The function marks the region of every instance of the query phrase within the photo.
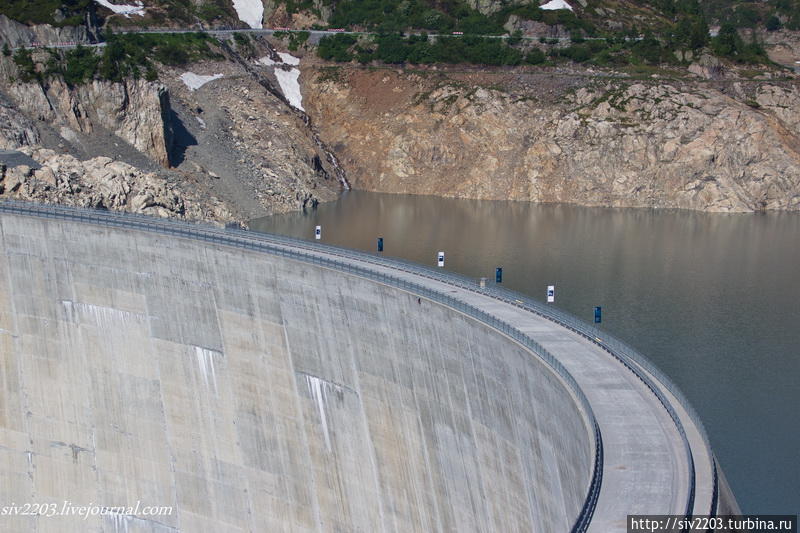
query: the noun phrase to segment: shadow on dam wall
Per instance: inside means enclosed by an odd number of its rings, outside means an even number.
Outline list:
[[[0,445],[3,501],[71,502],[75,504],[172,506],[172,514],[161,516],[3,517],[11,532],[28,530],[161,532],[246,531],[569,531],[585,500],[592,469],[592,442],[585,415],[561,380],[539,359],[500,333],[453,310],[395,288],[302,262],[154,234],[3,214],[0,218],[3,254],[0,258]]]

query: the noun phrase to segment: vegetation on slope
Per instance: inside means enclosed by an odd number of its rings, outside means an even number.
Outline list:
[[[465,33],[488,34],[500,34],[505,33],[500,20],[484,15],[468,6],[463,0],[452,0],[441,2],[434,2],[423,0],[345,0],[336,4],[330,23],[334,27],[360,26],[369,29],[390,32],[409,28],[424,29],[441,32],[461,31]]]
[[[3,0],[0,4],[0,13],[12,19],[25,23],[38,24],[47,23],[57,26],[81,25],[85,14],[93,5],[93,0]]]
[[[467,35],[460,37],[441,36],[433,39],[426,35],[383,34],[358,38],[347,33],[322,38],[317,52],[322,59],[340,62],[358,61],[365,64],[374,61],[391,64],[467,63],[485,65],[509,65],[554,63],[569,61],[600,66],[621,67],[629,65],[679,65],[683,63],[677,50],[701,51],[708,48],[716,54],[739,63],[755,64],[769,62],[762,48],[757,42],[745,42],[733,26],[724,25],[717,37],[710,38],[707,33],[701,37],[688,35],[686,41],[674,38],[660,39],[650,33],[639,39],[630,39],[623,35],[588,39],[575,35],[568,46],[556,46],[560,42],[541,39],[540,47],[519,47],[519,37],[498,38]]]
[[[660,35],[676,24],[687,24],[699,18],[711,25],[732,24],[735,28],[800,29],[800,0],[763,0],[758,2],[741,0],[587,0],[585,8],[578,1],[572,1],[575,13],[566,10],[546,11],[538,9],[539,1],[529,0],[514,4],[496,0],[494,13],[486,14],[472,8],[466,0],[316,0],[278,0],[278,4],[284,4],[288,13],[311,12],[319,18],[324,18],[318,6],[322,6],[331,13],[327,23],[332,27],[356,27],[388,32],[412,29],[440,32],[459,31],[484,35],[505,33],[503,26],[512,14],[522,19],[542,22],[553,26],[558,25],[570,30],[580,30],[589,35],[597,31],[615,30],[644,32],[648,30]],[[87,10],[95,10],[102,15],[111,14],[91,0],[4,0],[0,5],[0,14],[25,23],[67,25],[80,24]],[[148,24],[168,23],[175,26],[191,24],[200,21],[207,23],[230,23],[237,20],[232,0],[149,0],[146,20]],[[141,21],[137,17],[117,20],[123,25],[135,25]]]
[[[677,24],[690,25],[702,21],[710,25],[731,24],[737,28],[800,29],[800,0],[763,0],[758,2],[747,0],[615,0],[588,0],[585,7],[577,1],[569,1],[575,10],[540,10],[538,0],[508,3],[503,0],[495,0],[496,8],[492,14],[484,14],[474,9],[464,0],[343,0],[338,2],[322,0],[318,3],[330,10],[329,26],[359,28],[389,32],[413,29],[440,32],[460,31],[487,35],[505,33],[503,26],[512,14],[523,20],[539,21],[552,26],[558,25],[570,30],[581,30],[590,36],[597,31],[648,31],[658,34],[668,32]],[[312,0],[283,0],[288,13],[307,11],[322,19],[322,14]]]
[[[701,5],[702,10],[707,19],[719,24],[730,24],[738,28],[745,28],[764,27],[768,30],[773,31],[783,27],[792,30],[800,30],[800,0],[767,0],[760,2],[749,2],[738,0],[704,0]]]
[[[239,20],[230,0],[202,0],[195,2],[191,0],[146,0],[147,12],[144,18],[138,16],[129,18],[117,17],[112,19],[114,25],[133,26],[141,24],[155,26],[162,25],[189,26],[199,21],[209,24],[221,23],[229,24]],[[91,0],[3,0],[0,4],[0,13],[14,20],[28,24],[50,24],[56,26],[73,26],[82,24],[87,12],[94,11],[101,17],[113,13]]]
[[[722,2],[731,10],[712,3],[710,7],[695,0],[647,0],[642,2],[591,0],[584,9],[578,2],[572,2],[576,10],[542,10],[535,4],[505,6],[493,14],[484,15],[470,8],[461,0],[438,2],[423,0],[346,0],[333,6],[332,26],[369,29],[378,33],[377,37],[357,39],[342,35],[327,37],[320,43],[319,54],[322,58],[341,62],[356,59],[364,63],[375,60],[387,63],[446,63],[459,62],[495,65],[571,61],[607,66],[677,64],[701,51],[710,51],[719,56],[741,63],[769,63],[766,54],[754,37],[743,39],[737,29],[769,22],[769,27],[776,29],[792,18],[781,14],[800,0],[768,0],[756,9],[744,2],[732,1]],[[522,34],[513,34],[502,41],[469,35],[496,35],[508,32],[503,27],[513,15],[516,20],[528,20],[563,29],[571,35],[572,44],[566,48],[553,46],[559,42],[542,37],[540,50],[520,43]],[[425,29],[438,34],[460,31],[466,36],[459,40],[442,37],[432,40],[419,36],[399,36],[398,32]],[[725,20],[718,36],[711,38],[709,30],[709,21]],[[293,4],[299,10],[304,4]]]
[[[467,63],[493,65],[535,64],[568,61],[606,66],[679,64],[705,50],[739,63],[769,63],[766,55],[752,32],[741,32],[743,28],[763,27],[769,29],[797,27],[800,22],[800,0],[768,0],[758,3],[730,0],[587,0],[585,8],[576,0],[569,0],[576,11],[539,9],[538,2],[511,5],[498,0],[495,12],[486,14],[470,7],[464,0],[310,0],[284,0],[288,13],[312,12],[321,19],[320,5],[329,13],[329,27],[371,30],[374,35],[357,38],[343,34],[323,38],[318,50],[321,58],[341,62],[347,61],[426,64],[433,63]],[[206,52],[208,42],[197,36],[110,36],[109,46],[99,59],[84,49],[59,55],[44,72],[62,73],[72,79],[70,65],[76,65],[75,80],[98,78],[112,79],[127,75],[152,77],[155,71],[149,61],[178,65]],[[146,20],[114,18],[119,24],[156,24],[160,22],[182,25],[199,20],[222,23],[232,18],[231,0],[151,0]],[[64,2],[11,0],[0,6],[0,10],[18,19],[33,22],[45,21],[61,5],[60,16],[79,17],[83,10],[93,9],[91,0],[68,0]],[[544,37],[539,44],[523,41],[521,32],[508,33],[509,21],[535,21],[571,35],[569,47]],[[286,37],[290,51],[304,45],[308,38],[307,32],[276,32],[276,38]],[[709,25],[723,21],[717,37],[709,36]],[[409,31],[429,31],[440,36],[432,40],[423,35],[409,35]],[[452,32],[464,33],[463,37],[445,37]],[[236,41],[246,53],[248,43]]]
[[[95,79],[115,81],[120,81],[125,77],[157,79],[156,63],[174,66],[184,65],[205,58],[217,58],[221,57],[208,45],[214,40],[205,34],[199,33],[182,33],[180,34],[109,34],[107,47],[100,49],[79,46],[74,49],[61,50],[47,49],[48,58],[40,64],[34,61],[32,51],[25,49],[18,49],[13,56],[13,60],[17,67],[19,79],[24,82],[41,81],[51,77],[61,77],[70,85],[78,85]]]

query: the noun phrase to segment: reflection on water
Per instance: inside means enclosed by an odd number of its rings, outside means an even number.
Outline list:
[[[322,205],[315,211],[270,217],[253,222],[252,229],[312,239],[315,225],[323,225],[322,242],[375,252],[377,236],[384,237],[385,254],[435,266],[437,250],[446,251],[446,269],[477,277],[493,277],[496,265],[504,268],[504,285],[543,300],[547,284],[556,284],[556,305],[591,322],[595,304],[603,307],[603,327],[640,349],[678,384],[704,419],[714,448],[744,512],[757,513],[796,513],[800,506],[800,294],[800,214],[727,215],[669,211],[542,206],[513,202],[475,201],[367,193],[352,190],[335,203]]]

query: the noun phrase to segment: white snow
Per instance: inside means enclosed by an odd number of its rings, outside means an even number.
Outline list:
[[[277,80],[284,95],[291,106],[301,111],[305,111],[302,105],[302,97],[298,80],[300,73],[299,69],[293,68],[287,70],[279,67],[274,69],[274,73]],[[268,55],[257,60],[259,64],[270,67],[274,67],[277,65],[285,65],[298,66],[301,59],[284,52],[277,52],[281,62],[271,59]]]
[[[233,0],[233,6],[240,20],[244,22],[254,29],[260,29],[262,26],[264,7],[261,0]]]
[[[206,123],[205,122],[201,117],[196,117],[196,119],[199,124],[201,128],[205,130],[207,127]]]
[[[128,18],[133,14],[144,16],[144,7],[141,2],[137,2],[137,5],[119,5],[113,4],[107,0],[95,0],[96,3],[111,10],[112,11],[117,14],[121,14]]]
[[[283,93],[290,105],[301,111],[305,111],[302,105],[302,97],[298,80],[300,73],[299,69],[293,68],[288,71],[282,69],[276,68],[274,72]]]
[[[554,10],[565,9],[573,11],[573,8],[564,0],[551,0],[545,4],[539,6],[540,9],[545,10]]]
[[[300,62],[300,58],[291,55],[291,54],[283,52],[278,52],[277,54],[280,58],[282,63],[294,66],[298,66]],[[265,66],[273,66],[280,63],[280,62],[272,60],[268,55],[257,60],[257,62]]]
[[[199,75],[192,72],[186,72],[179,77],[189,89],[193,91],[214,80],[222,78],[224,74],[206,75]]]
[[[282,52],[278,52],[278,54],[284,63],[294,66],[299,65],[300,59],[291,55],[292,54]]]

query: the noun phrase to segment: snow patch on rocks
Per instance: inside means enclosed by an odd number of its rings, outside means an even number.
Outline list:
[[[264,7],[261,0],[233,0],[233,6],[240,20],[244,22],[253,29],[258,29],[262,28],[262,24],[264,9]]]
[[[539,6],[540,9],[545,10],[557,10],[564,9],[568,10],[573,11],[573,8],[564,0],[551,0],[545,4]]]
[[[198,89],[204,85],[210,82],[223,77],[223,74],[207,75],[199,75],[192,72],[186,72],[179,77],[189,89],[193,91]]]
[[[294,66],[298,66],[301,60],[297,57],[291,55],[291,54],[283,52],[278,52],[278,54],[284,63]]]
[[[284,52],[276,52],[280,61],[276,61],[269,56],[262,57],[256,62],[265,66],[274,68],[274,73],[283,94],[291,106],[301,111],[305,111],[302,105],[302,95],[300,89],[299,79],[300,71],[296,68],[287,68],[287,66],[297,67],[300,63],[300,58],[296,57]]]
[[[298,80],[300,73],[299,69],[293,68],[287,71],[282,69],[275,69],[275,75],[283,93],[290,105],[301,111],[305,111],[302,105],[302,97]]]
[[[143,3],[139,2],[135,5],[113,4],[107,0],[95,0],[96,3],[112,11],[116,14],[120,14],[128,18],[133,14],[141,16],[145,15]]]

